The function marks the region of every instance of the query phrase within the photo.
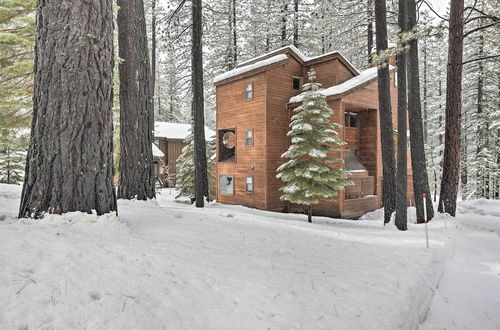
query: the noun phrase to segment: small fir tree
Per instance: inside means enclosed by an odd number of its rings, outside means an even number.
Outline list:
[[[179,171],[176,176],[176,188],[178,192],[176,198],[181,197],[185,197],[194,198],[195,194],[194,182],[194,140],[191,128],[189,134],[183,142],[187,144],[183,148],[181,154],[177,160],[177,166],[179,167]],[[215,139],[208,139],[206,144],[208,167],[209,195],[213,195],[213,183],[215,182],[214,173],[214,162],[215,158],[213,157],[215,153]]]
[[[325,95],[318,92],[322,85],[313,81],[317,75],[312,69],[308,74],[310,81],[303,86],[304,95],[302,105],[296,108],[290,124],[291,130],[287,133],[291,138],[291,147],[281,156],[290,160],[279,167],[277,177],[287,184],[279,189],[284,193],[280,198],[287,201],[308,206],[308,221],[312,223],[312,205],[318,203],[319,199],[330,200],[348,185],[354,185],[351,181],[347,180],[348,173],[341,167],[334,167],[334,164],[341,164],[344,160],[332,156],[332,152],[340,150],[345,143],[339,138],[337,130],[341,128],[340,124],[331,122],[332,110],[328,107]]]
[[[24,173],[26,156],[26,151],[29,137],[22,133],[24,132],[15,129],[0,130],[0,183],[15,184],[21,183],[24,177]]]

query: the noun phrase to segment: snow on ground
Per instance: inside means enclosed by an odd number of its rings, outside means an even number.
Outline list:
[[[463,228],[456,235],[453,246],[455,255],[447,262],[443,277],[431,306],[427,320],[421,328],[426,329],[500,329],[500,201],[481,200],[463,202],[459,204],[456,220]]]
[[[314,217],[315,224],[307,224],[303,215],[273,213],[214,203],[203,209],[197,209],[183,201],[174,201],[175,192],[163,189],[156,202],[119,201],[119,217],[109,215],[100,217],[75,213],[59,216],[50,215],[43,220],[15,220],[19,202],[20,186],[0,185],[0,329],[397,329],[415,329],[424,321],[436,287],[443,271],[445,257],[458,257],[458,238],[469,234],[466,227],[449,220],[447,233],[442,219],[430,222],[431,249],[425,249],[425,237],[422,225],[411,225],[408,232],[399,232],[392,226],[383,227],[381,221],[353,221]],[[437,295],[451,299],[453,306],[433,300],[432,305],[436,311],[454,309],[457,303],[441,283]],[[490,315],[499,305],[488,308],[490,323],[482,319],[482,329],[494,328],[498,315]],[[484,275],[493,277],[488,284],[494,286],[493,274],[498,264],[484,265]],[[424,327],[444,324],[431,311]],[[451,269],[451,264],[445,268],[445,279]],[[493,299],[484,303],[497,304]],[[480,257],[473,261],[481,264]],[[472,314],[471,319],[482,316]]]

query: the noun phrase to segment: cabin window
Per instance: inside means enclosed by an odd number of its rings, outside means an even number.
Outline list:
[[[248,129],[245,133],[245,146],[253,146],[253,129],[249,130]]]
[[[218,131],[218,135],[219,155],[218,160],[221,162],[235,162],[236,156],[236,135],[234,129],[222,129]]]
[[[219,184],[220,182],[220,193],[226,195],[233,195],[234,193],[234,180],[233,176],[222,175],[221,174]]]
[[[253,192],[253,176],[247,176],[246,179],[246,192]]]
[[[358,127],[357,113],[349,112],[345,112],[345,127]]]
[[[301,90],[302,88],[302,77],[297,75],[294,75],[292,81],[293,89],[297,90]]]
[[[159,166],[157,161],[154,161],[153,164],[153,175],[155,178],[158,177],[158,168]]]
[[[253,83],[250,83],[245,86],[245,98],[248,100],[252,100],[253,98]]]

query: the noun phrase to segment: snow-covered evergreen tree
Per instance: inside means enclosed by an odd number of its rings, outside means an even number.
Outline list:
[[[329,200],[336,196],[347,185],[354,184],[347,179],[348,173],[341,167],[342,159],[332,156],[333,152],[340,150],[345,143],[339,138],[337,130],[343,126],[330,120],[334,112],[328,107],[325,95],[318,92],[322,85],[313,81],[317,74],[312,70],[308,73],[309,83],[304,84],[303,90],[304,92],[302,105],[296,108],[290,122],[291,130],[287,133],[291,138],[291,147],[281,156],[290,160],[279,167],[277,177],[287,184],[280,189],[284,194],[279,198],[289,202],[308,206],[308,221],[311,222],[312,205],[318,203],[320,199]]]
[[[187,144],[183,148],[181,154],[177,160],[177,165],[179,170],[176,176],[176,188],[178,192],[176,198],[181,197],[187,197],[192,198],[195,196],[194,179],[194,141],[191,128],[189,134],[183,142]],[[215,138],[207,139],[206,147],[207,151],[208,171],[209,191],[209,195],[212,196],[214,191],[215,174],[214,171],[215,166],[214,162],[215,160],[214,156],[216,151]]]
[[[0,183],[14,184],[21,183],[24,177],[24,173],[26,156],[26,151],[29,138],[28,133],[24,132],[24,130],[12,129],[4,129],[0,131]]]

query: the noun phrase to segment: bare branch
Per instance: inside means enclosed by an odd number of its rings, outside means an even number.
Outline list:
[[[423,0],[423,4],[424,2],[430,10],[439,18],[445,21],[448,21],[448,19],[443,17],[436,12],[429,3],[425,0]]]
[[[489,24],[475,28],[472,29],[464,33],[464,38],[471,34],[472,33],[482,30],[495,25],[499,23],[500,23],[500,20]]]
[[[500,54],[496,54],[498,55],[493,55],[477,58],[469,60],[466,61],[461,64],[463,65],[474,62],[488,59],[500,57]]]

